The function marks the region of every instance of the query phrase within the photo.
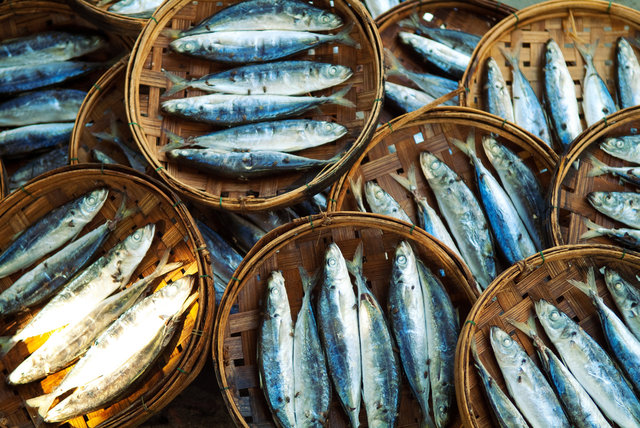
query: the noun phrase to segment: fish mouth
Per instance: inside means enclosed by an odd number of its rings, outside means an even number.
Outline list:
[[[594,192],[590,193],[587,196],[588,201],[594,206],[598,206],[596,207],[602,206],[602,205],[599,200],[599,199]]]

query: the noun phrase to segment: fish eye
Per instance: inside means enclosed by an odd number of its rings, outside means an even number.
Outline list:
[[[508,338],[503,339],[503,345],[507,347],[511,346],[512,342],[513,342],[512,339],[507,337]]]
[[[558,311],[555,310],[551,312],[549,318],[554,321],[559,319],[560,315],[559,315]]]
[[[621,290],[623,287],[622,283],[620,282],[618,282],[614,284],[614,288],[617,290]]]
[[[621,140],[616,140],[616,145],[618,148],[622,148],[624,146],[624,142]]]
[[[333,127],[334,126],[330,123],[328,123],[325,125],[325,129],[327,130],[331,130]]]
[[[280,292],[279,288],[275,287],[273,287],[272,290],[272,294],[278,295]]]
[[[95,197],[91,196],[87,199],[87,202],[90,204],[95,204],[96,202],[96,201]]]
[[[321,21],[324,22],[328,22],[330,19],[331,18],[327,15],[323,15],[321,18]]]
[[[439,168],[440,164],[437,160],[435,161],[433,161],[431,165],[431,168],[434,169],[434,170]]]
[[[335,266],[337,262],[335,258],[330,258],[328,261],[329,266]]]
[[[329,71],[331,75],[336,74],[337,70],[337,67],[333,66],[329,68]]]
[[[377,192],[376,190],[375,196],[377,199],[381,199],[383,196],[383,192],[379,190]]]
[[[402,255],[398,257],[398,263],[403,264],[405,264],[407,260],[405,256],[403,255]]]
[[[136,232],[133,236],[133,240],[138,241],[141,239],[141,234],[140,232]]]

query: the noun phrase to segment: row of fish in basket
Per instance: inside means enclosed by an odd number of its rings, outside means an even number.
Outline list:
[[[173,336],[181,316],[195,301],[197,294],[192,293],[193,279],[190,275],[167,283],[157,291],[147,296],[158,279],[166,279],[167,274],[181,267],[183,263],[168,263],[171,249],[167,249],[155,271],[126,288],[133,274],[147,254],[156,234],[156,225],[152,223],[136,229],[110,249],[104,246],[120,222],[134,213],[124,197],[120,208],[113,218],[82,234],[85,228],[100,212],[113,190],[106,188],[97,188],[48,212],[14,239],[0,255],[0,278],[24,271],[22,275],[0,294],[0,317],[7,320],[29,313],[35,314],[15,332],[15,327],[4,331],[0,341],[0,352],[4,357],[18,344],[33,337],[53,332],[46,341],[15,367],[11,367],[7,380],[13,386],[37,381],[66,368],[75,362],[49,394],[27,399],[27,405],[38,409],[39,416],[46,422],[60,422],[102,407],[124,391],[151,366]],[[52,407],[57,397],[62,399]]]

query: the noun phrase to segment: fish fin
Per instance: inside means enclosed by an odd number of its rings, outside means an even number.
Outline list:
[[[181,317],[183,313],[184,313],[195,303],[199,296],[200,295],[196,292],[188,297],[183,304],[180,310],[176,313],[175,318]]]
[[[360,212],[367,212],[364,206],[362,194],[362,176],[360,176],[354,181],[349,177],[350,188],[353,195],[356,200],[357,206]]]
[[[138,207],[126,209],[127,197],[124,193],[120,206],[115,214],[113,219],[109,220],[109,224],[108,226],[110,230],[114,230],[117,224],[124,219],[129,217],[141,209]]]
[[[361,295],[367,292],[365,285],[366,279],[363,274],[362,270],[363,256],[363,243],[364,242],[360,241],[357,247],[352,260],[345,260],[348,271],[356,278],[361,278],[362,280],[357,279],[356,281],[358,288],[358,294]],[[365,287],[363,291],[362,287]]]
[[[40,417],[43,421],[50,408],[53,402],[58,395],[56,389],[53,392],[39,396],[28,399],[25,402],[26,405],[33,408],[36,408]]]
[[[166,28],[162,30],[161,34],[166,37],[170,39],[174,40],[180,37],[182,30],[176,29],[168,29]]]
[[[171,252],[173,248],[170,247],[165,250],[156,268],[148,277],[150,279],[154,279],[177,269],[183,266],[184,262],[176,262],[168,263],[169,258]]]
[[[172,84],[171,88],[168,88],[163,94],[163,96],[169,96],[173,95],[178,92],[190,87],[191,82],[186,79],[169,72],[162,68],[163,73]]]
[[[513,50],[509,50],[503,47],[499,47],[499,49],[503,55],[514,69],[519,69],[519,60],[521,45],[519,45]]]
[[[174,149],[181,148],[190,147],[191,145],[184,139],[180,136],[172,132],[165,128],[163,128],[163,131],[167,136],[169,143],[166,145],[161,147],[160,151],[166,152]]]
[[[389,175],[403,187],[407,190],[411,192],[413,192],[413,190],[410,181],[406,178],[396,173],[389,173]]]
[[[96,7],[100,8],[107,5],[108,4],[112,3],[115,0],[100,0],[96,5]]]
[[[407,70],[404,66],[395,56],[389,48],[384,48],[384,58],[387,62],[388,67],[386,72],[390,75],[394,75],[407,76]]]
[[[581,44],[576,37],[571,34],[571,36],[574,40],[575,46],[586,63],[588,64],[593,62],[594,55],[596,50],[599,43],[599,39],[596,39],[596,41],[590,45]]]
[[[316,284],[317,284],[322,272],[321,268],[317,270],[311,275],[301,266],[298,267],[302,283],[303,288],[303,292],[306,294],[312,291]]]
[[[593,267],[590,267],[587,276],[587,282],[583,282],[571,279],[568,280],[568,282],[577,288],[588,296],[592,297],[593,296],[598,296],[597,287],[595,281],[595,275]]]
[[[355,40],[351,38],[350,33],[353,29],[355,25],[355,22],[350,22],[344,29],[335,35],[334,41],[345,45],[354,47],[359,50],[361,47],[360,43],[356,42]]]
[[[412,163],[408,169],[406,178],[395,173],[388,174],[393,178],[408,191],[415,194],[417,191],[417,184],[416,171],[415,167]]]
[[[401,20],[398,24],[399,26],[416,30],[418,30],[422,31],[423,27],[421,23],[420,24],[420,19],[417,13],[415,12],[407,19]]]
[[[537,336],[537,332],[535,324],[535,320],[532,315],[526,322],[521,322],[511,318],[506,317],[506,321],[528,336],[528,337],[533,338]]]
[[[466,143],[452,137],[452,143],[465,154],[471,158],[471,160],[476,159],[477,157],[475,141],[475,132],[471,131],[467,137]]]
[[[587,218],[585,218],[584,223],[585,225],[589,230],[581,235],[579,239],[588,239],[596,237],[602,236],[605,234],[599,230],[603,228],[601,226],[593,222]]]
[[[13,338],[16,336],[3,336],[1,337],[0,338],[0,357],[2,357],[6,355],[6,354],[19,342]]]
[[[589,156],[588,156],[591,161],[593,167],[587,174],[588,177],[590,177],[602,175],[608,173],[605,169],[609,166],[608,165],[596,158],[593,154],[589,154]]]
[[[332,103],[343,106],[355,108],[357,106],[353,102],[343,97],[351,90],[352,86],[353,85],[349,85],[328,97]]]

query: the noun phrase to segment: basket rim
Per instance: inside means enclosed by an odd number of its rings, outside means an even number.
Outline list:
[[[470,345],[477,328],[475,320],[485,305],[499,293],[504,283],[512,280],[522,274],[526,275],[542,265],[547,261],[552,262],[564,259],[573,259],[586,256],[596,256],[631,260],[640,266],[640,252],[630,250],[626,251],[618,246],[599,244],[576,244],[574,245],[564,245],[552,247],[529,257],[508,268],[497,276],[474,304],[462,326],[456,350],[455,365],[455,373],[456,397],[458,408],[468,410],[460,413],[465,427],[478,427],[468,409],[471,409],[471,401],[467,394],[466,373],[471,361],[470,352]]]
[[[228,411],[237,426],[249,426],[240,413],[230,393],[226,378],[224,351],[225,336],[221,333],[227,328],[228,314],[240,291],[265,259],[269,258],[287,244],[301,236],[306,236],[324,228],[357,227],[375,227],[388,232],[408,235],[415,242],[419,240],[425,241],[441,250],[443,254],[449,257],[462,276],[467,279],[467,285],[459,287],[467,300],[472,303],[480,297],[480,292],[472,287],[476,283],[467,266],[445,246],[426,232],[407,223],[386,216],[369,213],[342,211],[344,212],[321,213],[310,218],[300,219],[299,224],[293,226],[285,225],[275,229],[269,234],[262,238],[254,247],[259,249],[250,257],[245,257],[237,269],[224,294],[217,311],[214,327],[212,346],[212,357],[217,381]]]
[[[263,210],[292,205],[321,191],[332,184],[343,173],[348,169],[365,147],[367,142],[375,131],[378,116],[382,110],[382,102],[373,102],[370,115],[357,139],[338,161],[316,176],[309,182],[290,191],[270,197],[247,196],[238,198],[224,197],[199,190],[192,186],[181,182],[171,175],[146,148],[146,139],[139,121],[140,117],[139,92],[139,83],[134,83],[134,79],[139,77],[148,54],[142,50],[142,46],[156,40],[162,30],[178,11],[193,0],[169,0],[156,10],[156,19],[147,21],[133,48],[127,68],[125,90],[125,105],[131,131],[138,147],[152,167],[167,184],[189,198],[214,208],[220,208],[233,211],[250,210]],[[376,101],[383,99],[384,71],[382,55],[382,41],[373,21],[361,2],[350,2],[341,0],[345,5],[353,10],[358,18],[362,29],[371,45],[372,53],[377,60],[378,67],[374,74],[379,83],[375,97]]]

